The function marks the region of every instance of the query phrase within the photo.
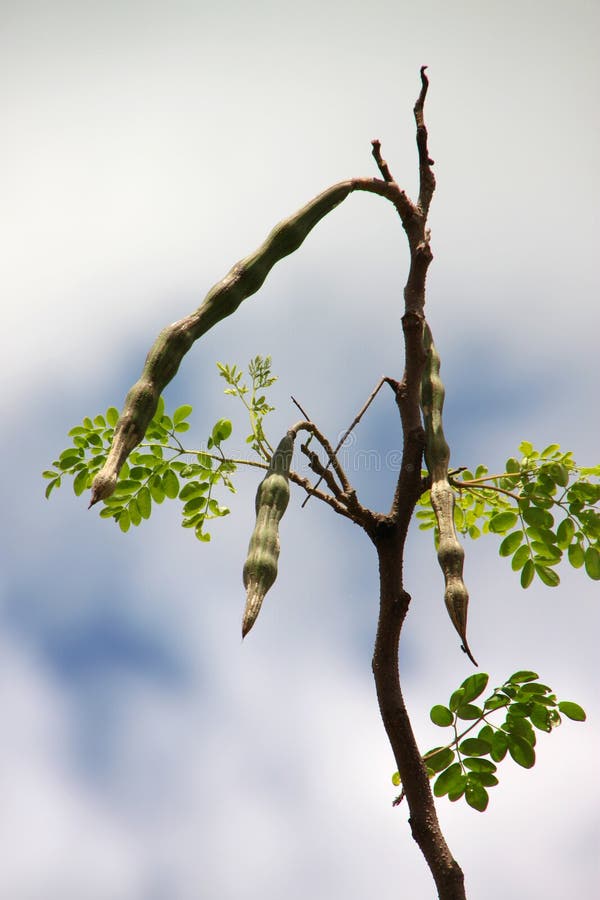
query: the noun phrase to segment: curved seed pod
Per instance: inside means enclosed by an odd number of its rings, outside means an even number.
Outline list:
[[[290,492],[288,479],[294,442],[293,436],[289,431],[281,441],[273,455],[267,473],[258,488],[256,496],[256,524],[249,543],[248,554],[243,571],[243,581],[247,594],[242,626],[242,636],[245,637],[257,619],[265,595],[276,580],[278,559],[280,547],[278,530],[280,521],[288,505]]]
[[[361,187],[357,180],[349,180],[332,186],[316,197],[294,214],[276,225],[263,243],[254,253],[235,264],[225,277],[209,291],[200,307],[191,315],[172,324],[162,330],[148,354],[141,377],[127,395],[122,413],[115,429],[112,445],[105,464],[93,480],[90,506],[112,494],[116,486],[119,472],[128,455],[141,441],[156,410],[160,394],[176,373],[183,358],[194,342],[217,323],[234,312],[244,300],[259,290],[271,269],[278,261],[298,249],[315,225],[345,199],[350,192]]]
[[[454,496],[448,480],[448,468],[450,453],[443,431],[442,414],[445,392],[444,386],[439,375],[440,359],[434,344],[432,334],[428,324],[424,321],[423,342],[426,358],[421,387],[421,402],[426,434],[425,458],[431,478],[431,503],[436,516],[439,534],[438,559],[445,581],[445,602],[450,618],[462,641],[462,647],[473,663],[477,665],[468,645],[466,632],[469,595],[463,580],[464,551],[457,538],[454,523]]]

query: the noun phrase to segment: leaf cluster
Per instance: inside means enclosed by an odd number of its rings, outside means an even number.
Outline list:
[[[528,441],[520,443],[521,458],[509,457],[503,473],[491,476],[483,464],[474,471],[462,470],[459,478],[453,477],[450,482],[455,492],[455,525],[461,533],[475,539],[486,533],[493,533],[504,537],[499,547],[500,556],[510,558],[513,571],[519,572],[522,587],[527,589],[536,576],[546,585],[554,587],[561,583],[556,568],[564,557],[575,568],[583,567],[590,578],[600,580],[600,514],[597,507],[600,500],[600,466],[588,468],[577,466],[571,452],[563,452],[558,444],[551,444],[539,453]],[[419,501],[421,508],[416,513],[421,529],[438,528],[427,491]]]
[[[192,530],[199,541],[208,542],[211,536],[205,527],[208,521],[227,515],[230,511],[214,497],[215,489],[220,485],[235,493],[231,477],[241,463],[267,468],[267,464],[228,458],[221,447],[232,435],[232,422],[222,417],[212,427],[203,449],[185,449],[179,436],[190,429],[188,419],[193,411],[191,405],[181,405],[170,415],[166,413],[164,400],[161,396],[155,414],[147,429],[144,440],[122,467],[114,494],[102,501],[100,516],[114,520],[124,532],[150,518],[154,504],[161,504],[165,499],[182,501],[182,526]],[[65,476],[72,476],[74,493],[79,496],[90,487],[95,476],[105,464],[119,417],[118,409],[111,407],[103,414],[86,418],[68,432],[71,443],[42,475],[48,481],[45,492],[47,498],[61,485]],[[256,356],[248,365],[251,388],[244,381],[244,372],[235,365],[216,364],[229,386],[224,393],[240,398],[249,413],[252,430],[246,440],[262,460],[270,461],[272,449],[264,434],[262,423],[265,416],[273,410],[264,393],[277,379],[271,372],[271,357]]]
[[[498,765],[508,754],[518,765],[529,769],[535,765],[536,731],[548,732],[562,723],[561,714],[575,721],[585,721],[586,714],[579,704],[568,701],[558,701],[550,687],[539,682],[537,673],[523,670],[516,672],[479,704],[474,703],[485,691],[490,677],[485,673],[478,673],[467,678],[451,695],[447,705],[434,705],[430,712],[431,721],[441,728],[452,727],[454,736],[451,741],[428,751],[423,757],[430,778],[435,778],[433,792],[436,797],[448,796],[451,801],[457,801],[463,796],[468,805],[479,811],[485,811],[489,801],[488,789],[499,784],[497,775]],[[502,710],[505,719],[499,726],[489,721],[491,715]],[[400,784],[400,776],[396,773],[392,778],[393,784]],[[466,737],[478,728],[477,735]]]
[[[179,406],[171,416],[165,413],[163,397],[146,432],[145,440],[122,467],[114,494],[102,501],[101,518],[112,518],[124,532],[150,518],[153,504],[162,504],[165,499],[182,501],[182,527],[193,529],[196,537],[203,542],[210,541],[210,533],[205,530],[206,521],[228,515],[229,509],[218,502],[212,494],[219,483],[236,492],[230,476],[236,469],[236,464],[224,456],[221,446],[232,434],[232,426],[230,420],[220,419],[214,425],[208,438],[206,451],[185,450],[177,436],[190,428],[188,419],[193,409],[188,405]],[[94,477],[106,462],[119,412],[111,406],[105,414],[83,419],[82,423],[69,431],[72,442],[43,474],[48,481],[46,498],[60,485],[64,476],[72,476],[74,493],[78,496],[90,488]]]
[[[229,386],[223,393],[236,397],[242,401],[249,414],[251,426],[251,431],[245,440],[259,456],[266,460],[270,459],[273,449],[266,438],[263,428],[263,418],[275,408],[268,403],[264,393],[260,393],[273,385],[278,378],[271,373],[272,360],[270,356],[262,357],[258,355],[249,362],[248,369],[248,374],[251,380],[251,387],[243,380],[244,372],[235,365],[231,366],[217,362],[219,373]]]

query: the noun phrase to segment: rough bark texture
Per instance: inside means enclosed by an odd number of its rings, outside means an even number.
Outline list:
[[[410,252],[410,268],[404,292],[405,309],[402,321],[405,353],[404,375],[401,383],[387,379],[395,394],[403,429],[403,447],[402,464],[390,513],[367,529],[378,553],[380,582],[380,610],[372,665],[381,715],[395,758],[409,808],[411,831],[431,870],[440,900],[465,900],[464,877],[460,867],[453,857],[440,828],[428,776],[414,736],[401,691],[399,668],[399,638],[411,599],[403,585],[403,555],[406,537],[416,502],[423,490],[421,468],[425,446],[425,435],[421,414],[421,381],[425,365],[424,332],[425,280],[432,257],[427,226],[427,216],[435,185],[427,144],[427,134],[423,117],[423,107],[428,85],[427,77],[421,69],[422,89],[415,107],[420,175],[419,201],[414,205],[401,191],[404,202],[396,207],[407,235]],[[374,155],[383,177],[391,187],[395,185],[387,165],[381,158],[378,142],[374,142]]]

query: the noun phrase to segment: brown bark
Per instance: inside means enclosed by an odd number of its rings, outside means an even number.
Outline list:
[[[411,600],[403,585],[403,554],[407,532],[418,498],[422,492],[421,468],[425,439],[421,416],[420,387],[424,365],[423,334],[426,274],[432,257],[427,226],[427,216],[435,185],[428,149],[423,110],[428,84],[424,68],[421,69],[422,88],[414,110],[417,129],[420,177],[419,200],[414,205],[393,180],[381,155],[379,141],[373,142],[374,155],[389,191],[396,191],[396,207],[408,238],[410,253],[410,268],[404,292],[405,311],[402,319],[405,354],[404,374],[401,382],[386,379],[394,391],[403,428],[403,447],[402,464],[390,513],[364,525],[378,552],[380,584],[380,610],[372,665],[381,715],[394,755],[409,808],[412,833],[428,864],[435,882],[440,900],[465,900],[464,877],[445,840],[438,821],[429,779],[413,733],[401,690],[399,668],[399,643],[401,631]]]

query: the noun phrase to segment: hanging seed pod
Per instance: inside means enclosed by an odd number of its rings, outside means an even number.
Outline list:
[[[288,481],[294,442],[293,435],[289,431],[281,441],[273,454],[268,471],[258,488],[256,496],[256,524],[249,543],[248,554],[243,571],[243,581],[247,594],[242,626],[242,636],[245,637],[257,619],[264,597],[276,579],[280,547],[279,536],[279,523],[288,505],[290,493]]]
[[[200,307],[193,313],[163,329],[149,352],[140,378],[127,394],[123,410],[115,428],[113,440],[106,462],[93,481],[90,506],[112,494],[116,487],[119,471],[131,451],[140,443],[155,412],[161,393],[177,372],[183,358],[194,342],[220,321],[235,312],[241,303],[259,290],[273,266],[280,260],[298,249],[315,225],[345,199],[350,192],[361,186],[355,179],[339,183],[327,189],[291,216],[274,227],[261,246],[252,254],[235,264],[223,279],[209,291]]]
[[[454,495],[448,480],[448,468],[450,453],[443,431],[442,414],[445,392],[444,386],[439,375],[440,359],[434,344],[432,334],[428,324],[424,322],[423,342],[426,358],[421,387],[421,403],[426,435],[425,458],[431,478],[430,496],[438,527],[439,540],[437,556],[445,581],[445,604],[451,620],[462,641],[462,647],[473,663],[477,665],[468,645],[466,634],[469,595],[463,580],[464,551],[457,538],[454,522]]]

